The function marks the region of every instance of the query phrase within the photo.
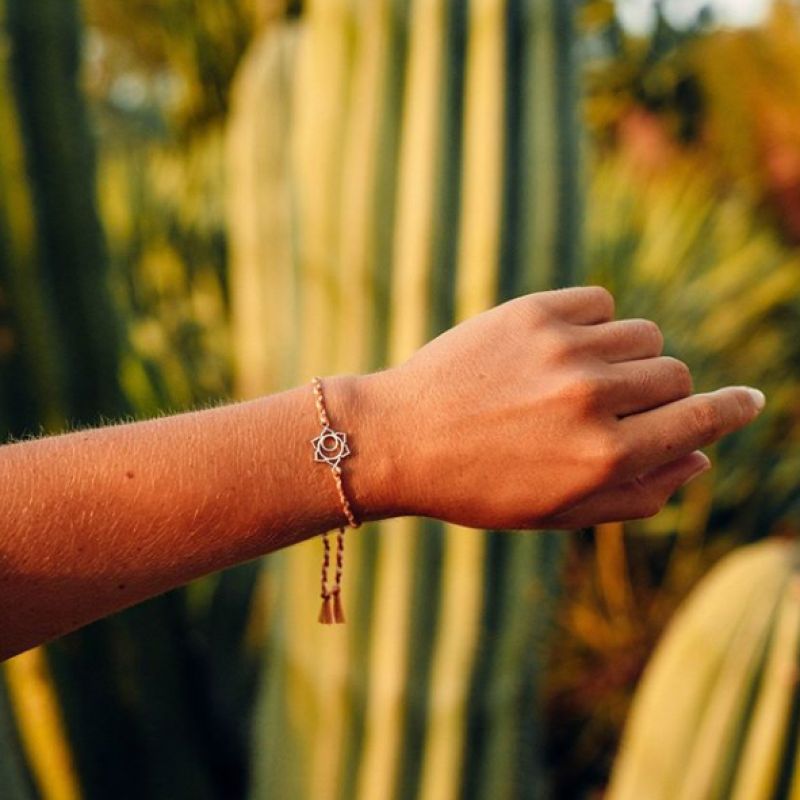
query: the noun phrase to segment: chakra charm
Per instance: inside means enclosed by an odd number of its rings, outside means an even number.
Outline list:
[[[325,425],[320,434],[310,441],[314,447],[314,460],[317,462],[323,462],[328,464],[332,467],[337,467],[342,459],[349,455],[351,452],[347,444],[346,433],[333,430],[330,426]]]

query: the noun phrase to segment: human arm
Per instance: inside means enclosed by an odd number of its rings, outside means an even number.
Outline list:
[[[689,371],[680,362],[659,356],[663,342],[654,323],[632,320],[612,323],[613,302],[604,290],[576,289],[520,297],[463,323],[429,343],[402,365],[367,375],[341,375],[323,380],[331,424],[347,433],[353,452],[343,464],[345,484],[357,517],[366,520],[409,514],[431,516],[477,527],[501,528],[574,527],[655,513],[681,484],[709,463],[696,449],[749,422],[759,411],[750,390],[738,387],[692,397]],[[171,416],[14,443],[0,448],[0,657],[7,657],[198,577],[290,545],[341,524],[341,510],[328,467],[313,462],[310,441],[319,431],[312,392],[306,385],[255,400]]]
[[[258,399],[148,420],[83,430],[5,445],[0,451],[0,659],[202,576],[243,562],[333,528],[342,521],[334,483],[325,465],[313,463],[310,440],[320,432],[313,397],[309,384]],[[381,478],[382,465],[390,466],[383,452],[371,452],[369,439],[354,449],[353,459],[370,466],[347,485],[355,506],[369,518],[379,507],[369,494],[371,485],[389,478]],[[324,379],[326,399],[333,423],[344,422],[345,408],[351,432],[363,401],[357,376],[342,375]]]

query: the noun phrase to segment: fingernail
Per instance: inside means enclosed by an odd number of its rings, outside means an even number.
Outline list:
[[[701,451],[697,451],[702,460],[699,465],[697,474],[699,474],[708,471],[712,467],[712,463],[708,456]]]
[[[758,389],[750,387],[745,387],[750,395],[758,411],[761,411],[765,406],[766,398],[763,392]]]
[[[685,479],[682,485],[684,486],[700,475],[710,470],[712,465],[710,459],[702,453],[699,453],[703,460],[698,459],[698,463],[696,467]]]

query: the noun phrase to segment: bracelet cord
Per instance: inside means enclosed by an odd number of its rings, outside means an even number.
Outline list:
[[[358,528],[360,523],[356,519],[344,489],[340,461],[350,454],[345,434],[334,430],[329,421],[320,378],[314,376],[312,383],[316,406],[322,431],[312,442],[315,449],[314,460],[330,464],[345,518],[351,527]],[[327,531],[323,535],[323,558],[321,572],[321,593],[322,603],[318,619],[321,624],[342,623],[346,622],[343,608],[341,587],[344,562],[345,526],[339,526],[336,538],[337,544],[335,574],[333,586],[329,586],[328,573],[331,563],[331,546]]]

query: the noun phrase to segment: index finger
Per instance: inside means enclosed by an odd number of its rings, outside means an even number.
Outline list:
[[[638,475],[674,460],[714,442],[726,435],[744,427],[758,416],[765,404],[764,394],[756,389],[740,386],[720,389],[713,392],[696,394],[639,414],[631,415],[620,420],[623,437],[622,471],[632,476]]]

